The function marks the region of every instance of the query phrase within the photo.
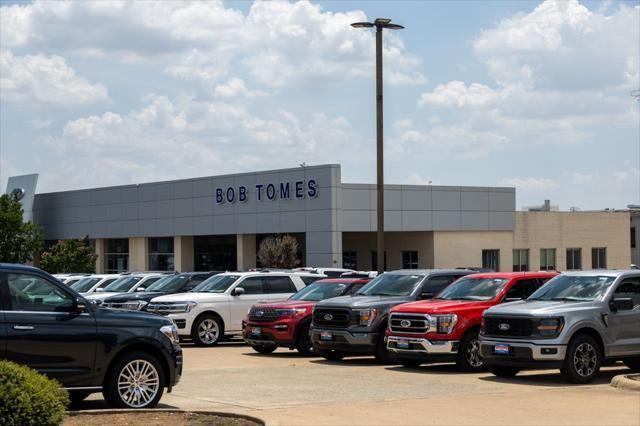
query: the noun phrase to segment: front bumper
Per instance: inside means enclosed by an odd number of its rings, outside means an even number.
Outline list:
[[[243,321],[243,340],[248,344],[254,346],[271,346],[273,345],[292,348],[295,344],[296,333],[302,320],[295,321],[291,319],[284,319],[271,322],[263,322]],[[259,335],[252,334],[252,331],[255,327],[260,329]]]
[[[373,354],[375,351],[379,335],[377,332],[358,332],[341,329],[323,329],[313,327],[310,332],[313,345],[316,349],[325,350],[332,350],[349,353],[362,354]],[[322,332],[331,334],[332,340],[325,340],[321,338]]]
[[[392,336],[387,336],[387,348],[389,351],[399,355],[421,355],[425,356],[434,355],[450,355],[455,356],[458,351],[459,341],[449,341],[429,340],[425,338],[407,338]],[[404,348],[397,347],[399,342],[408,344],[408,347]]]
[[[562,366],[566,355],[566,345],[527,342],[505,339],[481,338],[480,345],[480,353],[484,363],[487,365],[500,365],[534,369],[537,368],[558,368]],[[509,345],[509,354],[497,354],[495,350],[496,344],[502,344]]]
[[[190,336],[193,320],[196,317],[190,314],[192,313],[176,313],[174,314],[162,315],[170,319],[176,324],[178,331],[179,336]]]

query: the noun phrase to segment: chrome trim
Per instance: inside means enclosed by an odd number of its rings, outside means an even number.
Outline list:
[[[83,387],[81,386],[79,387],[63,387],[64,389],[71,390],[101,390],[104,388],[101,386],[87,386]]]
[[[400,354],[405,353],[441,354],[455,354],[458,352],[453,350],[454,347],[459,341],[432,341],[422,338],[402,338],[393,336],[389,336],[387,339],[387,349],[392,352]],[[390,342],[395,342],[396,344],[398,340],[407,340],[412,344],[419,344],[423,349],[400,349],[390,346]]]
[[[437,325],[434,318],[427,314],[413,313],[391,313],[388,320],[388,328],[394,333],[411,335],[412,334],[425,334],[431,332],[436,331]],[[425,319],[421,321],[423,321],[425,326],[424,330],[416,331],[401,331],[402,327],[392,327],[392,320],[396,317],[422,317]]]

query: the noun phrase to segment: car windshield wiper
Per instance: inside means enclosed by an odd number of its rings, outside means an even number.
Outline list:
[[[384,293],[371,293],[368,295],[373,296],[395,296],[394,294]]]

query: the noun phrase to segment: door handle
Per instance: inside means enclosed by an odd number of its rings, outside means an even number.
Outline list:
[[[33,326],[28,326],[14,325],[13,328],[15,330],[33,330],[36,328]]]

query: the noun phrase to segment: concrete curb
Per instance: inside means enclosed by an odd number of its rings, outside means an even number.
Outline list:
[[[238,414],[234,413],[213,411],[199,410],[190,410],[168,409],[161,408],[159,409],[94,409],[77,411],[79,410],[67,411],[66,415],[70,416],[87,415],[115,414],[138,413],[156,413],[160,412],[173,413],[190,413],[211,415],[215,415],[220,417],[235,418],[240,418],[255,422],[263,426],[266,425],[265,421],[259,418],[243,414]]]
[[[640,374],[632,374],[630,375],[619,375],[614,377],[611,382],[611,386],[621,389],[625,390],[636,391],[640,392],[640,380],[635,380],[630,377],[640,377]]]

